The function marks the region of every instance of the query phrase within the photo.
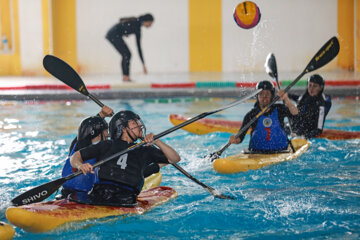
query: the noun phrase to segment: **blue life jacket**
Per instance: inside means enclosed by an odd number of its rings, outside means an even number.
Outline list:
[[[263,115],[259,117],[255,130],[252,132],[249,150],[254,151],[270,151],[283,150],[288,148],[287,134],[286,134],[285,130],[281,127],[278,115],[278,111],[276,107],[270,116],[265,116]]]
[[[62,185],[66,189],[87,192],[91,190],[96,180],[96,176],[92,173],[89,173],[85,175],[83,174],[73,178],[73,179],[69,180]],[[70,157],[66,160],[66,161],[62,171],[62,177],[68,176],[69,175],[76,171],[76,169],[73,169],[70,163]],[[89,160],[85,161],[85,163],[89,163],[92,165],[96,163],[96,159],[94,158]],[[75,153],[74,148],[75,150],[76,145],[77,144],[75,144],[72,151],[70,155],[71,156]]]

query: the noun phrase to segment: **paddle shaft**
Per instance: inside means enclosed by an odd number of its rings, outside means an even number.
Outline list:
[[[274,54],[271,53],[267,59],[266,70],[271,70],[267,73],[274,79],[275,79],[277,86],[279,90],[281,89],[280,86],[278,78],[278,74],[276,60]],[[294,153],[295,153],[295,149],[290,139],[286,136],[288,144],[289,144],[293,152]],[[283,104],[286,105],[284,100],[283,99]],[[292,132],[291,130],[291,126],[290,128],[290,132]]]
[[[90,99],[91,99],[97,104],[101,107],[105,106],[100,100],[93,95],[89,93],[88,96]]]

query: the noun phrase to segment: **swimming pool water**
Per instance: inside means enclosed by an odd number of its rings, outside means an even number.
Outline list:
[[[302,239],[307,238],[360,239],[360,140],[332,141],[324,139],[314,139],[309,150],[300,157],[292,161],[266,167],[259,170],[229,175],[223,175],[214,172],[210,163],[202,157],[217,150],[227,143],[228,133],[220,133],[198,136],[180,130],[161,138],[180,153],[182,160],[179,165],[196,178],[223,193],[236,196],[238,200],[228,200],[216,199],[201,187],[187,178],[170,165],[162,169],[163,177],[162,185],[170,186],[178,192],[178,197],[140,216],[114,217],[69,224],[52,232],[40,234],[32,234],[17,228],[15,239],[188,239],[274,239],[281,238]],[[91,101],[77,101],[72,102],[1,102],[0,127],[0,221],[6,221],[5,212],[10,200],[22,192],[60,177],[62,168],[67,155],[70,142],[76,134],[78,125],[82,119],[99,111],[99,107]],[[140,114],[144,121],[149,132],[159,133],[172,127],[167,116],[172,113],[194,116],[200,113],[216,109],[229,103],[234,99],[181,99],[168,101],[132,100],[111,100],[103,102],[117,111],[125,109],[132,110]],[[355,100],[335,100],[326,122],[325,127],[360,132],[360,113],[359,102]],[[240,120],[254,103],[250,101],[208,117],[225,118],[231,120]],[[230,146],[222,156],[235,154],[248,145],[248,136],[243,144]]]

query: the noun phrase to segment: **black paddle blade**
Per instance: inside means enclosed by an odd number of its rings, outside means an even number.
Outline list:
[[[203,158],[210,160],[212,162],[220,157],[221,156],[217,153],[219,152],[214,152],[212,153],[207,155]]]
[[[68,64],[62,60],[52,55],[46,55],[43,60],[43,65],[46,70],[52,75],[72,88],[77,91],[86,96],[90,95],[89,94],[87,89],[84,83],[76,71]]]
[[[12,204],[15,206],[19,206],[33,203],[40,202],[49,197],[63,185],[67,180],[65,178],[61,178],[48,183],[44,184],[34,188],[26,192],[21,194],[15,198],[11,200]]]
[[[336,57],[340,49],[339,41],[338,41],[337,37],[334,36],[323,45],[322,47],[316,54],[305,69],[305,72],[310,72],[314,70],[318,69],[330,62],[330,61]]]
[[[232,196],[221,194],[217,194],[213,196],[216,196],[214,197],[221,199],[225,199],[236,200],[236,198]]]
[[[277,79],[277,66],[275,57],[273,53],[269,53],[266,59],[265,66],[267,74],[271,77],[275,79]]]

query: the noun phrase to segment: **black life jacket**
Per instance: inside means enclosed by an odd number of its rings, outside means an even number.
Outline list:
[[[113,159],[101,165],[98,174],[100,181],[108,181],[112,182],[116,184],[123,185],[133,188],[135,192],[139,193],[144,185],[144,169],[148,166],[151,161],[148,156],[149,147],[144,146],[136,149],[132,150],[127,153]],[[110,149],[104,157],[105,158],[123,150],[130,147],[133,144],[128,144],[127,142],[120,140],[115,140],[112,145]]]

